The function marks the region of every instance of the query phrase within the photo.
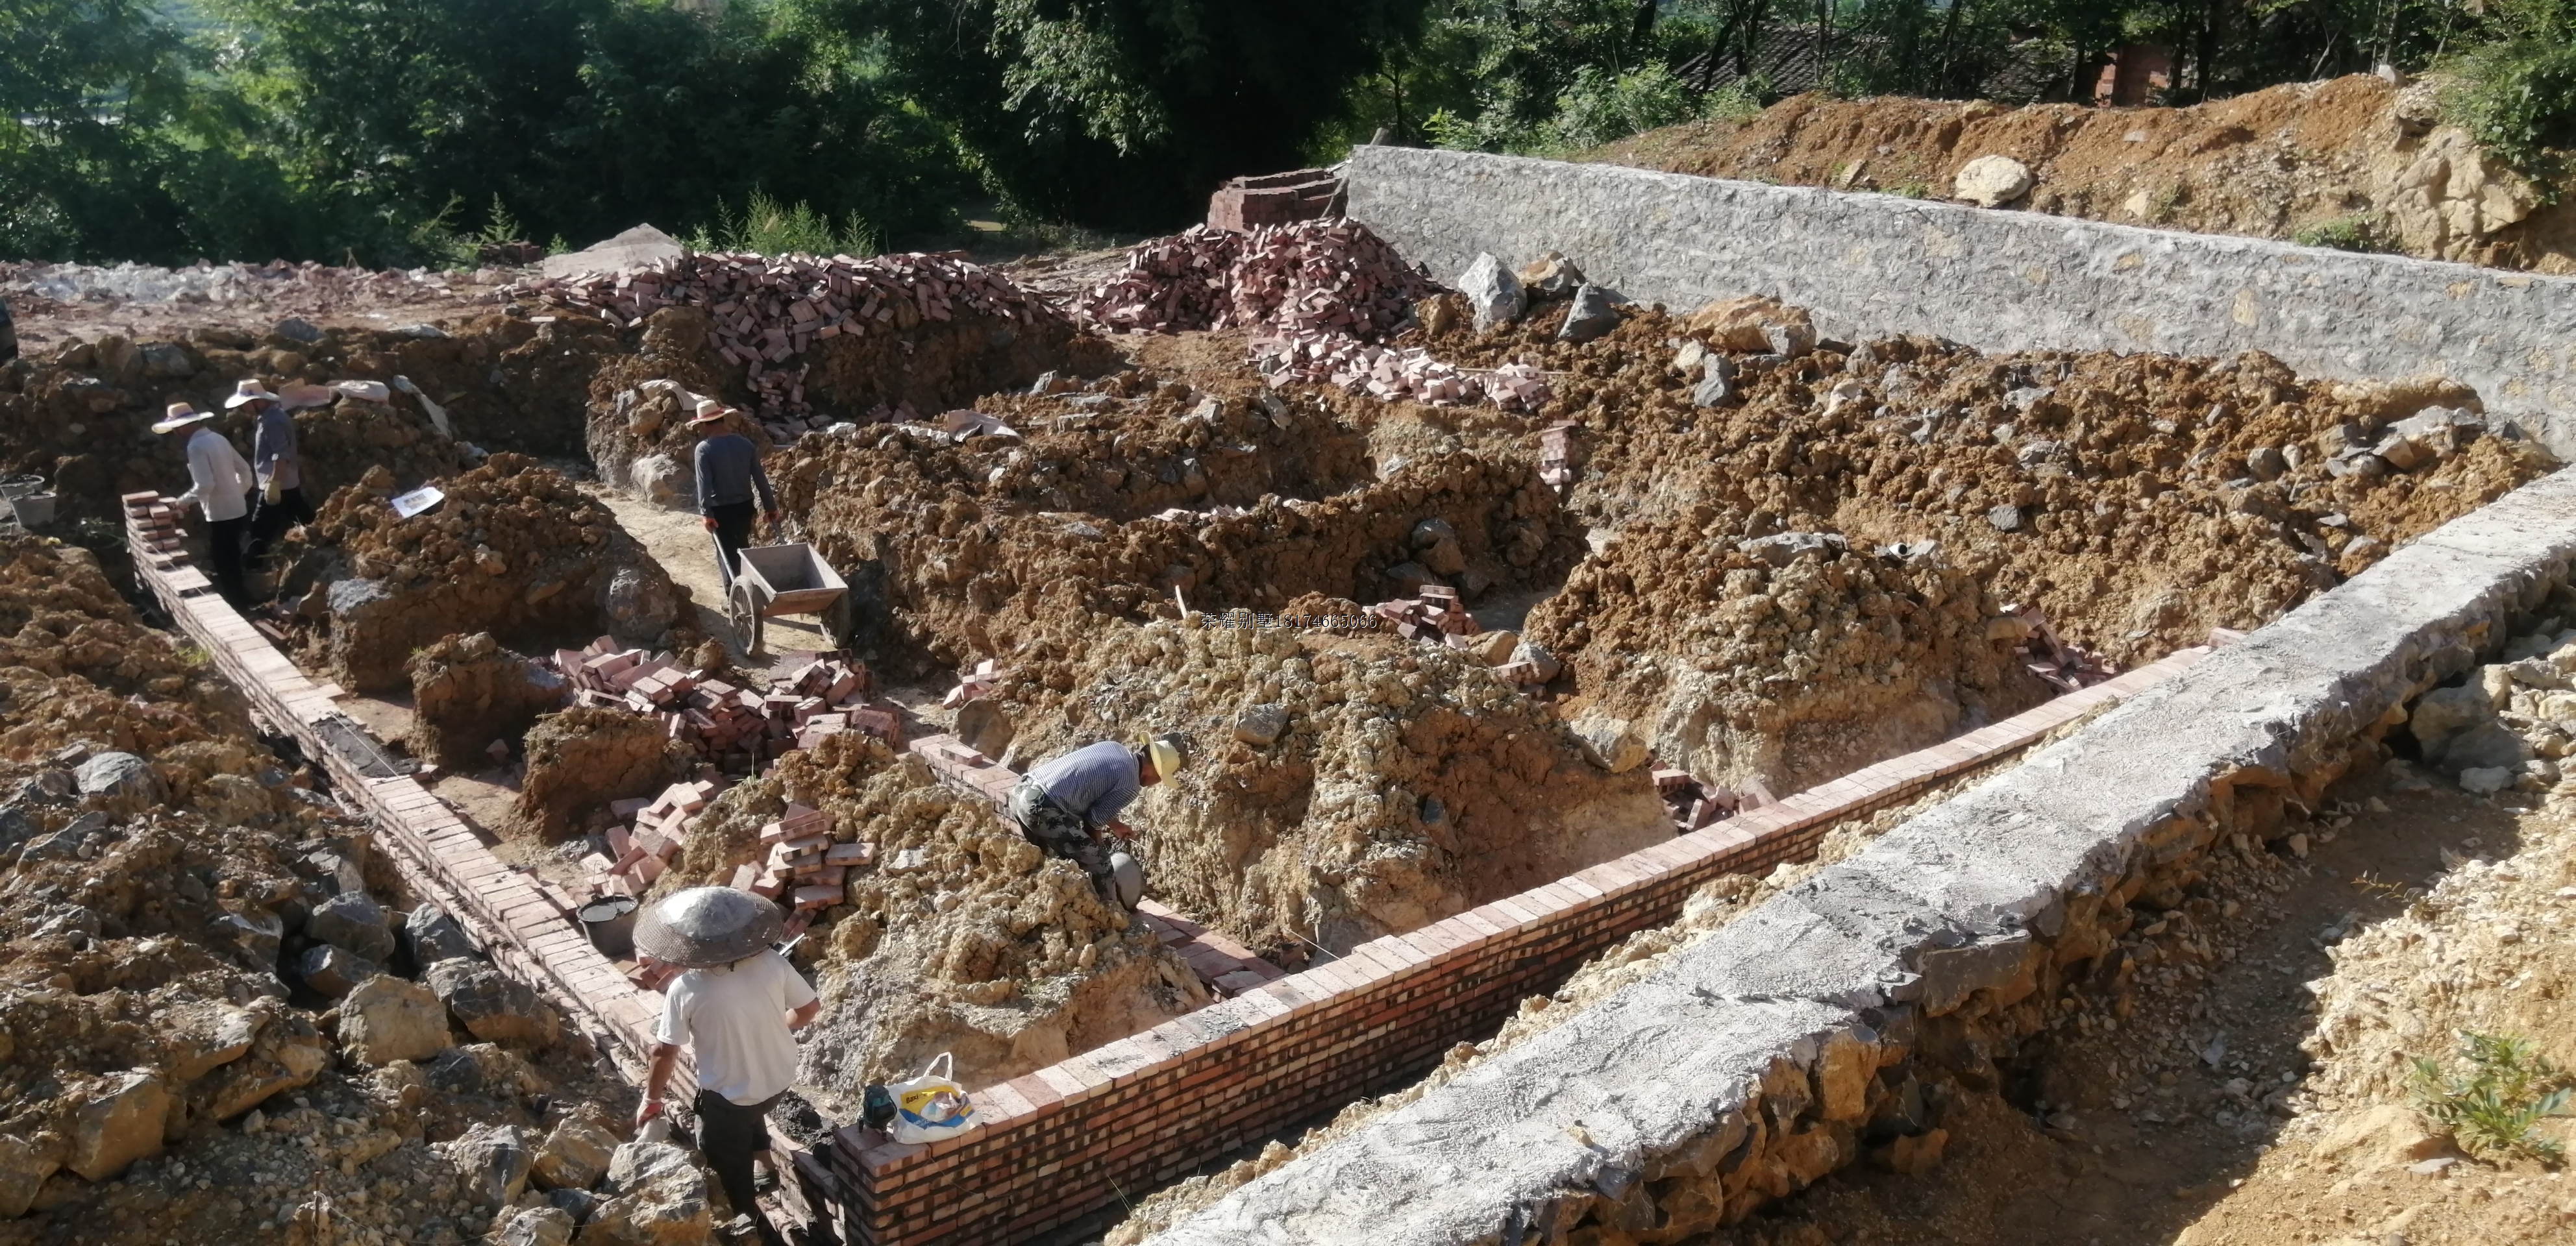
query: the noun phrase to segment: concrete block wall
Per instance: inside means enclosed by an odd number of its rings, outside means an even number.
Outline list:
[[[1557,249],[1595,279],[1635,299],[1687,310],[1712,299],[1761,293],[1809,308],[1826,334],[1852,340],[1910,332],[1948,338],[1985,350],[2100,350],[2222,356],[2260,349],[2308,376],[2383,380],[2436,371],[2477,388],[2491,410],[2512,413],[2562,457],[2576,461],[2576,280],[2226,236],[2183,233],[1936,202],[1485,154],[1367,146],[1354,149],[1346,171],[1349,211],[1445,282],[1483,251],[1519,265]]]
[[[2324,787],[2376,744],[2406,700],[2499,647],[2576,565],[2576,468],[2543,479],[2448,525],[1986,783],[1913,819],[1674,956],[1659,972],[1367,1125],[1248,1184],[1156,1239],[1159,1246],[1375,1242],[1388,1246],[1581,1241],[1607,1246],[1680,1241],[1733,1222],[1855,1160],[1867,1124],[1929,1065],[1984,1076],[2019,1040],[2066,1020],[2073,991],[2115,996],[2131,898],[2188,883],[2196,860],[2219,844],[2282,835],[2286,803],[2317,807]]]
[[[418,895],[454,915],[499,969],[539,991],[589,1033],[607,1036],[630,1063],[648,1054],[661,996],[636,989],[532,880],[499,861],[469,828],[413,777],[369,778],[324,741],[316,725],[336,714],[337,685],[314,682],[222,598],[166,537],[131,521],[160,503],[152,494],[128,497],[129,534],[138,580],[272,729],[295,739],[306,755],[330,774],[336,793],[365,813],[379,830],[377,841]]]
[[[1435,1064],[1451,1045],[1491,1033],[1528,995],[1552,989],[1580,964],[1634,931],[1674,921],[1689,893],[1713,878],[1806,858],[1829,825],[2005,757],[2091,711],[2191,669],[2210,653],[2196,648],[1918,753],[1892,759],[1765,808],[1409,933],[1363,944],[1346,957],[1255,988],[1145,1032],[975,1094],[984,1126],[943,1144],[910,1147],[854,1126],[837,1134],[833,1158],[845,1239],[853,1244],[1014,1242],[1072,1222],[1117,1198],[1170,1181],[1204,1162],[1358,1098],[1404,1084]]]

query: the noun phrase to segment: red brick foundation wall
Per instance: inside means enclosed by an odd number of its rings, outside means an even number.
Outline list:
[[[1891,760],[1775,804],[1412,932],[1363,944],[1346,956],[975,1095],[986,1123],[964,1136],[928,1146],[899,1145],[856,1126],[839,1131],[832,1153],[845,1239],[868,1245],[1015,1242],[1076,1221],[1108,1202],[1165,1184],[1200,1164],[1362,1096],[1406,1085],[1434,1066],[1450,1046],[1492,1033],[1525,996],[1548,991],[1586,960],[1635,931],[1672,922],[1691,891],[1722,874],[1760,872],[1809,855],[1828,826],[2029,746],[2047,732],[2193,664],[2208,651],[2192,650],[1930,749]]]

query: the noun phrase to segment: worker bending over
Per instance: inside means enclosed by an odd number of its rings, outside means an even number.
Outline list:
[[[728,590],[737,571],[740,551],[750,544],[755,514],[754,503],[775,524],[781,515],[755,446],[747,437],[725,430],[727,418],[738,413],[711,399],[700,400],[690,426],[702,436],[693,454],[698,506],[707,530],[714,533],[719,552],[721,583]]]
[[[1152,738],[1139,750],[1105,740],[1049,760],[1030,771],[1011,792],[1007,814],[1031,842],[1050,855],[1074,861],[1090,876],[1103,901],[1132,911],[1143,898],[1145,881],[1141,867],[1128,852],[1113,849],[1099,837],[1104,833],[1121,841],[1132,840],[1133,830],[1120,817],[1141,789],[1179,772],[1187,762],[1189,746],[1183,737],[1169,734]]]
[[[644,955],[689,969],[668,987],[651,1057],[647,1090],[634,1120],[639,1129],[659,1114],[680,1046],[691,1047],[699,1089],[692,1106],[700,1121],[698,1145],[737,1213],[748,1216],[763,1242],[776,1246],[783,1241],[756,1206],[753,1159],[769,1148],[766,1115],[790,1087],[798,1069],[798,1049],[791,1031],[812,1022],[820,1007],[815,991],[774,947],[784,923],[773,901],[730,887],[697,887],[674,892],[645,913],[636,924],[633,941]]]
[[[192,486],[172,502],[177,509],[196,504],[206,520],[212,576],[223,599],[237,608],[247,610],[249,603],[244,574],[244,543],[249,522],[249,498],[253,485],[253,472],[230,441],[211,427],[212,413],[200,412],[184,401],[168,405],[165,418],[151,426],[155,433],[164,435],[193,428],[184,449]]]

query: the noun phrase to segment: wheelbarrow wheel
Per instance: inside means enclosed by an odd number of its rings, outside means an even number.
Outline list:
[[[760,653],[763,641],[763,626],[760,608],[748,577],[737,579],[728,592],[727,602],[729,619],[746,656]]]

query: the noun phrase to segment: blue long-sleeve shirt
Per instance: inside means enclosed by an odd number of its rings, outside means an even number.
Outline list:
[[[1140,791],[1139,764],[1134,752],[1114,741],[1103,741],[1058,757],[1040,765],[1028,774],[1062,808],[1084,818],[1094,829],[1114,822]]]
[[[702,515],[711,514],[714,507],[752,502],[756,496],[763,511],[777,510],[771,486],[760,463],[758,450],[750,440],[738,434],[724,434],[704,439],[695,447],[694,462],[698,507]]]
[[[281,403],[272,403],[258,416],[255,428],[253,464],[262,483],[272,482],[282,489],[300,488],[300,464],[293,418]]]

